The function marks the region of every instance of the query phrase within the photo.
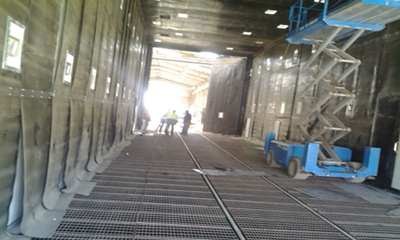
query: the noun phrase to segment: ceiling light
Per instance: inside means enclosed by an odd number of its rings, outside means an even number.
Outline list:
[[[249,32],[245,31],[244,30],[243,35],[247,35],[248,36],[252,34],[252,32]]]
[[[314,2],[325,3],[325,0],[314,0]]]
[[[188,18],[188,14],[182,13],[178,13],[178,17],[181,18]]]
[[[156,39],[153,41],[158,42],[163,42],[159,39]]]
[[[261,41],[256,41],[255,44],[260,44],[258,45],[265,43]]]
[[[233,50],[235,48],[231,47],[228,47],[225,49],[229,50]]]
[[[178,32],[176,32],[175,35],[178,36],[183,36],[183,34]]]
[[[265,14],[272,15],[276,14],[277,12],[277,10],[273,10],[269,9],[265,11]]]
[[[159,21],[153,21],[153,24],[156,25],[161,25],[161,22]]]
[[[281,24],[277,26],[277,28],[282,29],[287,29],[288,27],[288,25],[282,24]]]

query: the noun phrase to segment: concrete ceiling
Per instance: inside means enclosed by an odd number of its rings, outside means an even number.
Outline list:
[[[146,24],[147,39],[154,46],[184,50],[197,51],[208,51],[228,55],[233,55],[248,56],[253,55],[262,50],[264,46],[269,45],[286,34],[287,29],[278,29],[277,26],[281,24],[288,24],[288,20],[289,8],[296,0],[141,0]],[[273,15],[264,14],[268,9],[278,11]],[[187,18],[178,17],[179,13],[187,14]],[[251,35],[243,35],[243,32],[251,32]]]
[[[153,52],[150,75],[150,80],[152,81],[165,82],[175,86],[175,88],[179,90],[182,97],[188,97],[193,93],[201,89],[208,88],[208,83],[211,70],[212,61],[216,58],[223,57],[216,54],[201,52],[193,52],[160,48],[154,48]]]

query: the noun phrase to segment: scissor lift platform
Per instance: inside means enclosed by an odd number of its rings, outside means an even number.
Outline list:
[[[289,32],[286,39],[291,43],[302,43],[311,44],[308,39],[323,40],[327,37],[338,27],[343,28],[335,37],[334,41],[340,41],[349,37],[358,29],[365,29],[364,34],[374,31],[382,30],[386,24],[400,19],[400,0],[354,0],[346,1],[336,6],[330,7],[328,0],[323,4],[318,2],[306,7],[303,6],[303,0],[300,0],[291,7],[289,19],[290,24],[289,28]],[[317,17],[313,15],[320,13]]]
[[[296,97],[296,102],[302,102],[305,109],[296,124],[304,138],[304,143],[291,143],[275,140],[275,134],[268,134],[265,144],[265,152],[267,156],[267,165],[275,162],[288,168],[289,176],[299,179],[305,179],[311,174],[321,176],[342,177],[352,182],[361,182],[368,178],[376,176],[380,155],[380,149],[367,147],[364,153],[363,163],[351,162],[351,149],[333,146],[335,142],[352,131],[335,115],[354,100],[355,95],[344,87],[344,80],[357,69],[362,62],[345,52],[359,37],[374,31],[382,30],[386,24],[400,19],[400,0],[339,0],[330,4],[328,0],[321,0],[308,6],[303,6],[304,0],[300,0],[291,7],[289,18],[290,23],[289,32],[286,39],[291,43],[299,44],[304,43],[313,45],[315,50],[308,60],[302,65],[302,69],[307,70],[312,77],[311,79]],[[323,53],[328,56],[315,68],[309,66]],[[334,76],[330,75],[331,70],[340,64],[343,72]],[[323,88],[318,91],[314,89],[318,84]],[[316,92],[320,92],[317,96]]]

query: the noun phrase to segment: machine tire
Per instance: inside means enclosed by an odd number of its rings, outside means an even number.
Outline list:
[[[268,167],[273,167],[277,168],[281,166],[277,163],[275,161],[273,155],[274,157],[273,150],[271,149],[269,149],[265,155],[264,162]]]
[[[274,162],[274,158],[273,151],[272,149],[269,149],[266,154],[265,159],[265,164],[268,166],[272,166]]]
[[[305,172],[302,172],[301,167],[301,159],[299,158],[291,158],[288,164],[287,168],[287,172],[290,178],[291,177],[293,179],[299,179],[304,180],[308,178],[309,174]]]
[[[345,181],[349,183],[360,183],[364,182],[366,178],[358,177],[360,178],[345,178]]]

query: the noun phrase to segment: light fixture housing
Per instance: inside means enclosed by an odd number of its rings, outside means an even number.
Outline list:
[[[175,35],[178,36],[183,36],[183,33],[176,32]]]
[[[230,50],[234,50],[234,48],[232,47],[228,47],[225,49]]]
[[[285,24],[281,24],[276,27],[279,29],[287,29],[289,26]]]
[[[178,17],[181,18],[188,18],[188,14],[182,13],[178,13]]]
[[[257,41],[254,43],[260,45],[264,43],[265,42],[259,41]]]
[[[269,15],[273,15],[277,13],[277,10],[276,10],[269,9],[265,11],[265,14]]]
[[[243,35],[247,35],[248,36],[252,35],[252,32],[246,31],[245,32],[244,30]]]

